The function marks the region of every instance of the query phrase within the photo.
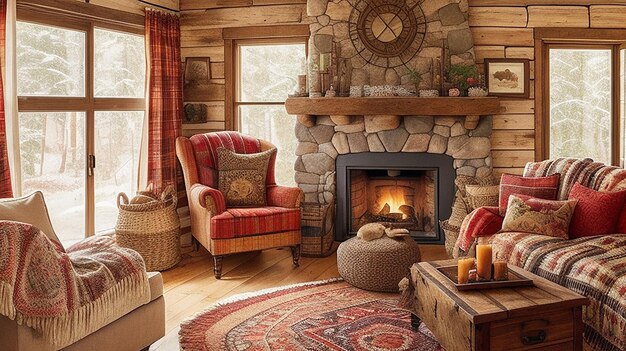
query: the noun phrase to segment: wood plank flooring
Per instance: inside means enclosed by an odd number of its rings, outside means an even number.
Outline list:
[[[290,250],[286,248],[228,256],[224,259],[222,280],[215,280],[213,273],[213,260],[205,249],[185,254],[183,260],[175,268],[162,272],[164,281],[164,294],[166,305],[166,336],[151,346],[150,351],[172,351],[179,350],[178,333],[180,322],[222,299],[238,294],[286,285],[339,277],[336,264],[336,254],[321,258],[313,258],[301,257],[299,268],[293,268]],[[446,258],[444,245],[420,245],[423,261],[437,260]]]

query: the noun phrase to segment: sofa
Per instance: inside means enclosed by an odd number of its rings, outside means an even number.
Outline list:
[[[464,220],[459,240],[465,236],[463,229],[469,227],[474,223],[483,222],[482,232],[476,239],[476,243],[492,243],[495,256],[568,288],[589,298],[591,303],[583,309],[584,339],[587,347],[595,350],[614,351],[626,349],[626,233],[615,233],[571,239],[566,239],[529,233],[513,232],[504,232],[490,233],[494,228],[489,229],[483,224],[489,222],[493,226],[494,221],[484,221],[486,216],[494,217],[500,214],[492,208],[478,208]],[[577,183],[597,191],[610,192],[626,190],[626,170],[585,159],[560,158],[540,162],[528,163],[523,173],[524,177],[544,177],[560,173],[557,200],[566,200],[573,186]]]
[[[131,351],[146,350],[155,342],[165,335],[165,304],[163,294],[163,279],[159,272],[147,272],[150,295],[149,302],[138,307],[79,340],[63,348],[64,351]],[[0,199],[0,220],[28,223],[41,230],[51,241],[60,243],[51,223],[42,192],[38,191],[22,198]],[[0,314],[0,351],[53,351],[58,349],[45,340],[42,335],[31,328],[20,324]]]

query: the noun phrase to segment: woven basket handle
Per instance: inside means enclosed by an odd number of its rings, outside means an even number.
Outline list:
[[[170,200],[171,199],[174,208],[176,208],[178,199],[176,190],[175,190],[174,186],[170,185],[165,188],[165,189],[161,195],[161,201],[166,202]]]
[[[122,192],[118,194],[117,199],[117,205],[119,210],[121,207],[121,205],[127,205],[129,204],[129,200],[127,196],[124,192]],[[123,203],[122,201],[123,199]]]

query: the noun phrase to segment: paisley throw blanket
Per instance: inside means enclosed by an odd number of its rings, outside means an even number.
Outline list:
[[[65,251],[60,244],[52,241],[40,230],[28,224],[0,220],[0,314],[40,332],[45,339],[59,348],[67,346],[144,304],[150,301],[150,290],[143,260],[135,251],[118,247],[112,238],[100,236],[81,241]]]

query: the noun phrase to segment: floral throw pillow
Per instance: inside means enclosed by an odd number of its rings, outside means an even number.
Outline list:
[[[261,206],[266,206],[266,181],[267,171],[270,159],[276,151],[276,148],[262,152],[251,154],[238,154],[226,148],[221,147],[217,149],[218,161],[218,189],[224,194],[226,205],[230,207]]]
[[[522,195],[510,195],[506,213],[502,227],[502,232],[521,232],[537,234],[568,239],[569,226],[578,200],[572,200],[560,201],[540,199]]]

